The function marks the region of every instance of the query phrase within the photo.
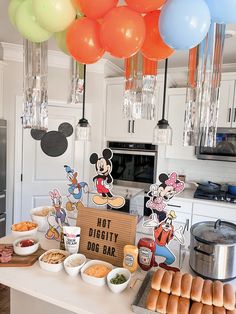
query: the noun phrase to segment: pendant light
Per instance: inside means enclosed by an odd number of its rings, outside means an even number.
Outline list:
[[[165,110],[166,100],[167,80],[167,75],[168,63],[168,59],[165,60],[165,65],[164,84],[163,99],[162,118],[163,119],[159,120],[155,128],[154,127],[153,140],[153,144],[157,145],[161,144],[170,145],[172,144],[172,130],[167,120],[165,120]]]
[[[86,87],[86,65],[84,65],[84,79],[83,98],[82,114],[82,118],[79,121],[76,127],[76,135],[75,139],[78,141],[86,141],[90,140],[91,134],[91,129],[90,125],[88,121],[85,117],[85,105]]]

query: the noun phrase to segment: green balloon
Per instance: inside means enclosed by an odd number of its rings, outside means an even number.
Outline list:
[[[54,37],[56,41],[57,45],[61,51],[65,52],[64,53],[69,55],[69,53],[67,49],[66,42],[66,34],[67,30],[63,30],[65,31],[55,33],[54,36]]]
[[[32,42],[43,42],[49,39],[52,35],[53,34],[44,29],[37,23],[36,18],[33,12],[32,4],[32,0],[25,0],[18,8],[16,12],[15,21],[17,29],[18,29],[22,36]]]
[[[33,0],[33,9],[37,20],[40,25],[45,29],[51,32],[59,32],[64,30],[68,28],[69,26],[74,20],[76,16],[76,11],[72,3],[72,1],[68,0]]]
[[[8,7],[8,12],[9,18],[13,26],[16,26],[15,22],[15,18],[16,12],[18,8],[18,6],[25,0],[11,0]]]

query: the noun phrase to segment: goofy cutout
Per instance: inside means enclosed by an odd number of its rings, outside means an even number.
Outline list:
[[[97,174],[93,179],[96,189],[98,194],[94,195],[92,199],[95,205],[105,205],[107,204],[113,208],[119,208],[123,207],[125,203],[125,199],[120,196],[114,196],[112,193],[113,184],[113,179],[111,175],[112,167],[112,161],[111,161],[113,154],[111,150],[107,148],[103,150],[101,158],[95,153],[91,154],[90,159],[91,164],[95,165],[95,169]]]
[[[45,235],[46,238],[50,240],[52,239],[57,241],[61,241],[61,233],[63,229],[63,226],[69,225],[68,222],[66,215],[66,211],[62,208],[62,198],[60,192],[56,189],[55,189],[51,191],[50,190],[49,194],[51,198],[53,207],[54,207],[54,211],[50,213],[47,217],[47,222],[48,220],[49,227]]]
[[[166,203],[176,195],[184,190],[184,182],[177,179],[177,172],[172,172],[169,177],[166,173],[160,174],[159,178],[160,184],[155,184],[151,185],[148,195],[150,199],[147,201],[146,206],[151,209],[152,213],[149,218],[143,224],[144,227],[153,227],[153,234],[155,242],[156,249],[155,250],[155,256],[160,256],[165,258],[164,262],[160,263],[159,266],[167,270],[179,271],[179,269],[171,266],[175,261],[176,259],[174,255],[168,247],[169,242],[173,239],[177,240],[182,246],[184,243],[183,228],[182,226],[177,229],[174,228],[173,221],[176,217],[176,213],[172,210],[168,213],[165,211]],[[159,265],[156,262],[155,266]]]
[[[85,182],[79,182],[78,177],[78,172],[74,171],[70,166],[66,165],[64,165],[65,170],[67,174],[67,177],[70,182],[68,190],[69,194],[67,197],[68,201],[66,204],[66,209],[68,212],[72,212],[76,214],[78,209],[81,207],[84,207],[84,203],[83,205],[82,200],[83,193],[87,193],[88,191],[88,184]]]

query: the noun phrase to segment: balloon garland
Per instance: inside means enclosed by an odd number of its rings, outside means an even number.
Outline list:
[[[97,1],[79,0],[10,0],[8,12],[11,23],[15,26],[24,38],[36,43],[44,42],[54,35],[58,46],[62,51],[68,54],[81,63],[88,64],[98,61],[103,55],[105,51],[118,58],[130,58],[141,50],[146,58],[156,61],[167,58],[176,50],[188,50],[198,45],[205,37],[209,30],[211,22],[223,24],[236,23],[236,0],[219,1],[215,0],[126,0],[126,6],[118,6],[118,0],[101,0]]]

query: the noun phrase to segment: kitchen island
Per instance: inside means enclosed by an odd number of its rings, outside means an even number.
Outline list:
[[[145,272],[140,271],[133,275],[130,283],[130,287],[120,294],[115,294],[111,292],[107,286],[100,287],[96,287],[83,282],[80,276],[74,277],[70,277],[63,271],[56,273],[48,272],[41,269],[37,261],[33,266],[24,268],[0,268],[0,283],[10,287],[11,289],[11,314],[68,314],[74,313],[83,314],[129,314],[133,313],[131,307],[140,286],[145,276]],[[41,246],[46,250],[58,247],[58,243],[44,239],[43,234],[39,234]],[[185,272],[191,272],[188,265],[188,253],[186,252],[181,271]],[[0,243],[11,243],[13,239],[9,236],[1,239]],[[236,289],[236,280],[231,282]],[[178,248],[175,253],[178,254]],[[178,260],[175,265],[178,266]]]

